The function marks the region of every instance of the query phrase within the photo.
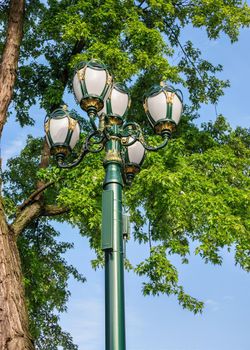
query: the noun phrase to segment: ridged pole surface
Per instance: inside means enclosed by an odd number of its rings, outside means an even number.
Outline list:
[[[113,208],[112,219],[113,245],[112,249],[105,249],[105,324],[106,350],[126,350],[125,339],[125,318],[124,295],[124,274],[123,251],[122,222],[122,191],[123,183],[121,175],[121,168],[119,162],[110,160],[105,163],[106,175],[104,183],[104,191],[113,191],[113,206],[111,202],[110,204]],[[120,143],[113,141],[109,141],[108,150],[112,149],[119,152]],[[103,231],[108,233],[111,229],[108,224],[104,225],[108,227],[103,227]]]

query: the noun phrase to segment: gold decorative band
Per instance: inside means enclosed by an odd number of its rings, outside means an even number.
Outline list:
[[[140,170],[139,167],[136,166],[132,164],[125,166],[125,173],[128,174],[135,174],[139,173]]]
[[[79,122],[77,120],[70,117],[69,118],[69,127],[68,125],[69,130],[75,131],[74,130],[75,128],[77,123]]]
[[[103,102],[101,101],[97,98],[85,98],[87,99],[83,99],[80,104],[82,109],[84,109],[86,111],[91,107],[95,108],[97,111],[97,112],[101,110],[103,107]]]
[[[172,133],[176,128],[175,124],[173,122],[167,121],[163,121],[165,122],[161,122],[157,124],[156,124],[154,128],[156,133],[158,134],[162,134],[163,131],[168,130]]]
[[[108,162],[113,161],[120,163],[122,162],[122,160],[120,154],[118,152],[111,150],[109,150],[106,154],[104,161],[104,163]]]
[[[59,147],[55,147],[51,148],[51,151],[50,151],[52,155],[61,154],[65,155],[66,157],[69,153],[69,149],[65,146],[57,146]]]
[[[108,124],[111,125],[122,125],[123,123],[122,119],[115,116],[109,116],[108,120]]]

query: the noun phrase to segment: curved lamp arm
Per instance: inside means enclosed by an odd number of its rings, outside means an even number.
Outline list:
[[[96,124],[95,123],[94,118],[96,117],[96,113],[91,111],[91,112],[88,113],[90,123],[94,131],[97,131],[98,129]]]
[[[171,135],[170,131],[169,133],[165,133],[163,136],[164,140],[163,141],[160,145],[153,147],[149,145],[146,144],[144,140],[144,138],[143,138],[139,140],[142,144],[144,148],[148,151],[152,151],[155,152],[163,148],[167,145],[169,140],[171,136]]]
[[[86,154],[91,153],[98,153],[102,151],[104,147],[105,143],[105,135],[101,133],[97,130],[96,130],[89,134],[84,143],[82,147],[81,152],[79,156],[76,160],[71,163],[65,163],[64,161],[64,157],[61,155],[57,155],[56,159],[57,163],[60,168],[72,168],[78,165],[82,160],[85,156]],[[99,140],[91,142],[91,138],[92,138],[97,135],[101,136]],[[92,149],[91,146],[96,144],[100,144],[100,147],[96,149]]]
[[[141,128],[139,124],[135,122],[127,122],[123,125],[122,132],[122,136],[121,134],[122,140],[122,145],[126,147],[133,145],[136,141],[141,139],[143,136]],[[132,139],[130,142],[129,139],[132,138]]]
[[[123,146],[128,147],[132,145],[137,141],[141,142],[145,149],[149,151],[157,151],[163,148],[167,145],[169,140],[171,136],[171,132],[167,131],[162,135],[163,141],[159,146],[152,147],[152,146],[146,144],[140,125],[134,122],[129,122],[124,124],[123,129],[124,132],[122,136],[122,144]],[[132,138],[132,140],[131,141],[128,139]]]
[[[85,144],[88,151],[88,152],[93,153],[98,153],[102,151],[104,147],[107,140],[105,133],[99,130],[94,130],[87,138]],[[101,145],[96,149],[92,148],[93,145]],[[97,140],[93,141],[90,140],[94,137],[97,137]]]

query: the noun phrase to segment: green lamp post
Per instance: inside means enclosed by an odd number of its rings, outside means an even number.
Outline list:
[[[75,71],[73,82],[73,88],[76,100],[84,111],[88,114],[93,130],[86,138],[83,144],[81,153],[76,160],[71,163],[64,162],[80,137],[80,126],[76,117],[65,108],[58,109],[45,119],[45,129],[47,141],[59,167],[64,168],[71,168],[80,163],[87,153],[98,153],[105,149],[105,155],[103,163],[105,170],[105,177],[103,185],[102,206],[102,224],[101,243],[105,256],[105,328],[106,350],[125,350],[125,328],[124,283],[123,223],[122,206],[122,190],[124,185],[131,185],[133,178],[139,171],[145,157],[145,150],[156,151],[166,146],[172,134],[180,119],[182,111],[182,95],[180,91],[164,84],[152,88],[144,99],[144,108],[150,123],[156,133],[162,136],[163,142],[158,147],[151,147],[145,143],[142,131],[139,125],[133,122],[126,122],[126,115],[130,105],[130,96],[125,87],[121,84],[114,83],[112,78],[105,66],[95,61],[79,64]],[[98,127],[94,121],[99,120]]]

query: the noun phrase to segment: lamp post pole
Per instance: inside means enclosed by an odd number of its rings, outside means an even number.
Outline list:
[[[145,150],[154,151],[164,148],[180,120],[182,112],[182,95],[180,91],[164,83],[153,87],[144,98],[144,109],[154,132],[162,137],[162,142],[157,146],[153,147],[146,144],[141,127],[135,122],[125,120],[127,112],[130,106],[130,96],[125,87],[114,82],[105,66],[95,61],[81,63],[77,68],[73,80],[73,88],[76,99],[83,110],[87,112],[93,130],[86,137],[79,155],[72,163],[64,162],[80,138],[80,125],[77,117],[73,112],[69,112],[65,106],[56,110],[45,119],[45,129],[47,142],[60,168],[71,168],[77,166],[88,153],[100,153],[105,147],[105,157],[104,161],[105,177],[103,185],[102,206],[102,231],[101,238],[105,259],[105,318],[106,350],[126,350],[125,339],[124,276],[122,192],[124,183],[130,185],[135,175],[139,172],[145,156]],[[95,123],[95,119],[99,119],[99,128]]]
[[[106,156],[104,163],[106,173],[104,183],[104,188],[102,202],[102,248],[105,253],[105,318],[106,350],[125,350],[125,318],[124,295],[124,268],[123,243],[122,220],[122,194],[123,182],[121,174],[121,159],[120,155],[121,145],[119,139],[114,136],[106,143]]]

